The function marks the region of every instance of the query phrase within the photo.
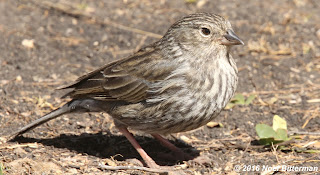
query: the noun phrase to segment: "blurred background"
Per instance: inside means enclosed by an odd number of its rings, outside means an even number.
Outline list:
[[[166,150],[148,136],[137,132],[138,140],[146,150],[159,164],[166,165],[181,164],[182,169],[191,170],[197,173],[234,173],[233,169],[235,165],[267,165],[271,167],[279,165],[306,166],[319,166],[320,130],[320,1],[314,0],[178,0],[174,1],[166,0],[119,0],[115,1],[103,0],[0,0],[0,144],[0,173],[13,174],[39,174],[44,173],[63,174],[67,173],[84,174],[103,173],[98,167],[97,162],[115,165],[131,164],[131,159],[135,158],[140,159],[126,139],[119,135],[107,114],[88,114],[63,116],[28,133],[16,142],[4,143],[4,138],[15,130],[64,103],[60,98],[64,91],[55,91],[57,87],[70,83],[78,77],[111,61],[128,56],[142,47],[158,40],[175,21],[190,13],[199,12],[207,12],[220,14],[229,20],[238,36],[245,42],[245,46],[234,46],[232,52],[238,66],[240,79],[236,96],[216,120],[197,130],[168,136],[175,144],[189,150],[197,150],[199,155],[206,154],[209,158],[201,164],[179,161],[166,160],[156,155]],[[273,125],[273,115],[278,115],[286,121],[288,137],[296,134],[294,143],[285,144],[285,149],[256,149],[249,146],[259,139],[256,130],[257,124]]]

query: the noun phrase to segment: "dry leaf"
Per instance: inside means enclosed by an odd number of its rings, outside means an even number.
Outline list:
[[[205,125],[210,128],[211,128],[219,126],[219,123],[217,122],[210,122]]]

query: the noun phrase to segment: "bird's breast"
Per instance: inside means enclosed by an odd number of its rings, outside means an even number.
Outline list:
[[[156,94],[146,102],[150,102],[150,106],[156,106],[156,109],[152,118],[159,119],[158,123],[162,128],[162,132],[167,133],[179,132],[191,130],[200,127],[215,118],[226,105],[234,94],[237,82],[237,71],[227,62],[222,62],[218,67],[202,70],[198,70],[190,69],[183,74],[177,74],[171,77],[157,85],[155,87],[152,92]],[[176,70],[180,73],[183,73],[183,70]]]

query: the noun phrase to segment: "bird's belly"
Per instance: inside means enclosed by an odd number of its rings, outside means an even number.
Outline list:
[[[145,107],[145,106],[140,109],[134,109],[128,110],[126,114],[122,114],[118,119],[130,128],[136,130],[140,130],[147,133],[167,134],[187,131],[192,130],[204,125],[212,120],[219,114],[221,110],[224,106],[216,103],[216,101],[208,98],[201,97],[197,97],[193,95],[187,95],[183,97],[173,97],[156,105]],[[219,94],[216,98],[220,98]]]
[[[195,102],[189,102],[183,101],[183,105],[180,101],[175,104],[167,105],[162,105],[168,107],[156,107],[158,111],[154,111],[152,115],[147,115],[151,113],[146,113],[141,115],[139,121],[135,120],[129,127],[136,130],[141,130],[148,133],[168,134],[173,133],[182,132],[192,130],[204,125],[216,117],[220,113],[221,109],[217,108],[217,105],[212,103],[204,105],[201,101],[191,100]]]

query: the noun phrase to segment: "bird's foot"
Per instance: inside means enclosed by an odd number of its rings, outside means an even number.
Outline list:
[[[162,167],[157,164],[156,163],[156,162],[151,159],[152,160],[145,161],[145,162],[149,168],[158,169],[160,169]]]

